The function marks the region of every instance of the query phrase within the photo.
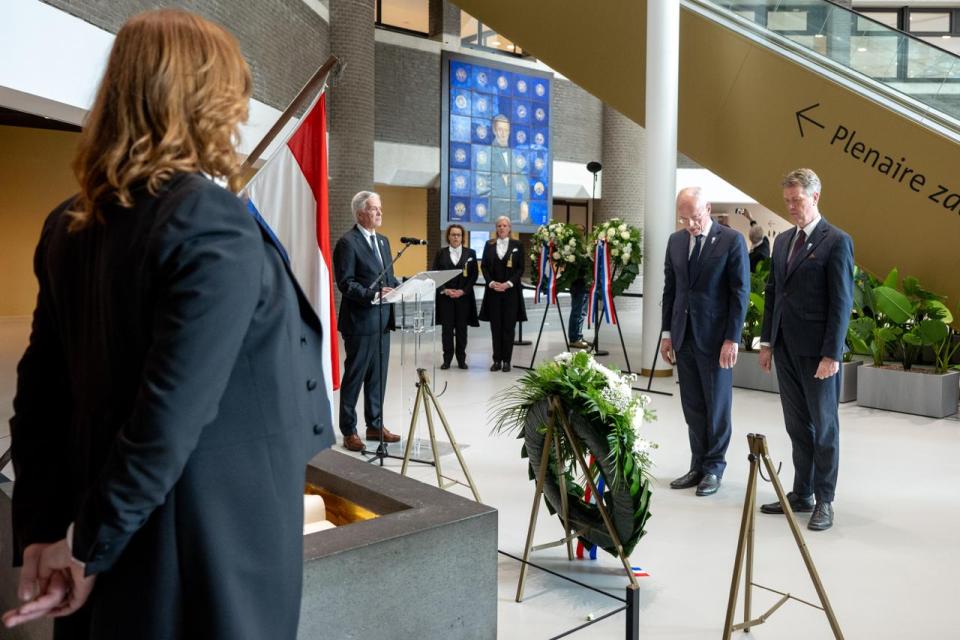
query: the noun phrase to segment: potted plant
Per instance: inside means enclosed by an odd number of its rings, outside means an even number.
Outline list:
[[[923,290],[915,278],[905,278],[900,285],[897,269],[893,269],[880,285],[870,287],[862,315],[851,322],[851,329],[856,338],[856,347],[869,349],[873,363],[863,367],[858,375],[857,403],[863,406],[940,418],[956,414],[960,382],[960,372],[951,370],[950,361],[957,351],[956,332],[950,325],[955,319],[940,296]],[[935,355],[933,368],[915,366],[922,347],[930,347]],[[885,361],[890,353],[899,353],[903,359],[901,364],[890,364]]]
[[[524,441],[520,456],[529,459],[529,476],[533,480],[543,455],[549,456],[549,464],[543,488],[545,500],[551,513],[559,513],[563,500],[561,492],[566,493],[569,522],[573,531],[582,531],[580,538],[587,545],[596,545],[612,554],[616,551],[597,507],[584,500],[584,491],[577,477],[573,447],[561,429],[554,430],[559,442],[559,457],[554,447],[544,453],[544,438],[551,399],[559,399],[580,449],[591,454],[590,473],[605,483],[604,502],[622,543],[625,555],[629,555],[645,531],[645,525],[651,514],[649,510],[651,491],[648,474],[651,466],[650,452],[656,446],[641,437],[639,430],[643,422],[655,420],[648,396],[631,394],[633,375],[622,375],[601,365],[587,351],[574,354],[562,353],[550,361],[526,373],[494,410],[495,431],[515,431]],[[558,475],[563,478],[563,487],[557,480]]]

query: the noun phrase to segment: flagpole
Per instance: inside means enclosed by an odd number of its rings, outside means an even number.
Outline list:
[[[245,173],[251,169],[269,145],[283,129],[287,123],[314,95],[319,87],[325,83],[329,74],[339,75],[345,66],[338,57],[331,55],[327,60],[307,82],[264,137],[247,157],[242,166],[241,171]]]

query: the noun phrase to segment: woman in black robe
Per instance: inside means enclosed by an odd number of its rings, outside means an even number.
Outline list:
[[[457,224],[451,224],[446,231],[447,247],[441,248],[435,256],[432,266],[432,270],[460,270],[460,274],[438,288],[436,295],[436,320],[442,327],[443,362],[440,368],[448,370],[455,354],[459,369],[467,369],[466,358],[466,350],[468,326],[479,326],[474,290],[474,286],[478,278],[479,269],[475,251],[463,245],[465,234],[464,228]]]
[[[525,258],[522,243],[510,237],[512,226],[508,217],[502,216],[496,220],[496,237],[488,241],[484,248],[481,265],[486,285],[479,318],[490,323],[493,348],[493,362],[490,371],[510,371],[516,321],[526,321],[526,316],[520,279],[523,273]]]

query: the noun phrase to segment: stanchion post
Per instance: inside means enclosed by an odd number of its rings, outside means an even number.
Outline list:
[[[629,584],[626,587],[626,613],[625,636],[626,640],[639,640],[639,609],[640,603],[639,592],[639,585]]]

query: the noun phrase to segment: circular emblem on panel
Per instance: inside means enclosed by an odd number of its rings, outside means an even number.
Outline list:
[[[457,175],[454,179],[454,187],[459,190],[462,190],[466,188],[466,181],[465,177],[461,175]]]
[[[502,91],[508,89],[508,81],[506,76],[499,76],[497,79],[497,84],[498,88]]]
[[[522,104],[517,106],[517,116],[522,119],[526,117],[527,115],[527,108],[523,105]]]
[[[464,163],[467,158],[466,151],[461,148],[457,148],[454,154],[455,161],[458,163]]]
[[[460,82],[465,82],[468,76],[466,69],[461,67],[456,70],[455,75],[456,79]]]
[[[457,202],[454,206],[454,212],[458,217],[462,217],[466,212],[466,208],[463,202]]]
[[[535,116],[536,120],[541,121],[545,120],[545,111],[542,107],[538,107],[535,111]]]
[[[489,159],[488,152],[482,150],[477,152],[477,164],[483,165],[487,163]]]
[[[534,161],[534,165],[535,169],[539,172],[543,170],[545,165],[544,162],[544,158],[537,156]]]
[[[475,211],[478,217],[486,217],[487,211],[486,205],[482,203],[478,203],[476,206]]]
[[[545,141],[545,140],[544,136],[542,132],[537,132],[534,137],[534,143],[538,145],[544,145]]]
[[[515,158],[515,163],[518,169],[522,171],[526,166],[526,159],[522,153],[518,153],[514,152],[516,153]]]
[[[516,87],[518,92],[525,93],[527,92],[527,85],[526,81],[521,79],[517,81]]]
[[[458,109],[465,110],[468,106],[468,102],[466,97],[462,94],[456,96],[455,100],[455,104]]]
[[[479,97],[477,101],[477,107],[479,111],[486,111],[487,109],[487,99],[484,97]]]
[[[539,196],[544,194],[545,188],[543,182],[537,181],[534,185],[533,191]]]
[[[487,127],[483,124],[478,124],[475,131],[478,138],[482,139],[486,139],[487,135]]]
[[[545,85],[539,82],[535,84],[535,92],[537,96],[542,97],[545,95],[545,90],[546,92]]]
[[[477,75],[477,83],[481,86],[486,86],[488,83],[488,78],[486,72],[479,72]]]
[[[516,132],[516,139],[518,144],[525,144],[527,139],[527,133],[521,130]]]

